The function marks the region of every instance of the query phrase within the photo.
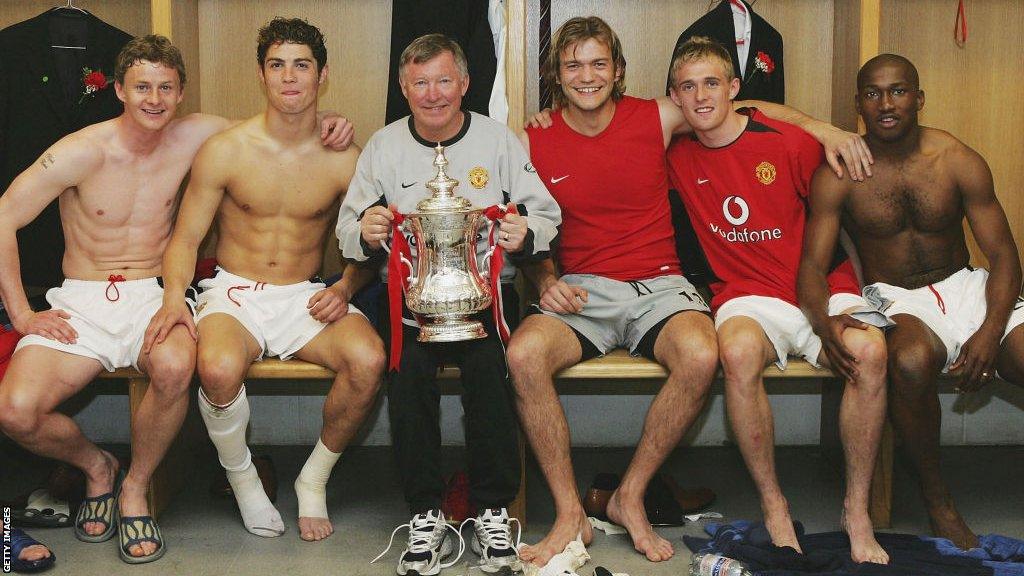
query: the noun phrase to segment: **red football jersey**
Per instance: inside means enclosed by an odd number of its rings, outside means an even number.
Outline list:
[[[812,175],[823,160],[823,150],[812,137],[795,126],[769,119],[757,110],[748,110],[749,119],[744,130],[736,140],[719,148],[706,147],[693,137],[676,138],[668,150],[668,169],[673,187],[679,191],[711,268],[720,281],[711,285],[713,310],[734,297],[749,295],[775,297],[797,305],[796,285],[806,213],[806,200]],[[860,293],[852,264],[847,259],[828,276],[832,292]]]
[[[528,129],[531,160],[546,186],[562,209],[562,220],[557,251],[558,263],[562,273],[594,274],[622,281],[636,280],[681,273],[675,246],[668,199],[669,184],[664,159],[664,146],[658,102],[625,96],[617,102],[612,122],[599,135],[591,137],[580,134],[567,125],[559,111],[552,111],[553,125],[546,129]]]

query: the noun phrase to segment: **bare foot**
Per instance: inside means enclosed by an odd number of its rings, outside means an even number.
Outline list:
[[[851,546],[851,558],[858,563],[867,562],[879,564],[888,564],[889,556],[876,540],[873,533],[873,529],[870,518],[866,511],[848,512],[844,510],[841,519],[842,527],[849,537]]]
[[[119,462],[113,455],[104,450],[100,450],[102,459],[98,460],[96,464],[88,470],[82,470],[86,477],[86,497],[96,497],[112,492],[119,469]],[[90,535],[95,536],[102,534],[107,530],[108,526],[101,522],[85,522],[82,526],[85,532]]]
[[[122,483],[120,497],[119,508],[122,517],[149,516],[150,514],[146,497],[149,482],[141,482],[133,477],[130,470]],[[144,542],[128,547],[129,553],[134,557],[141,557],[150,555],[157,551],[158,545],[153,542]]]
[[[978,539],[968,526],[949,498],[943,505],[928,507],[931,529],[935,536],[948,539],[961,549],[968,550],[978,546]]]
[[[799,553],[803,553],[797,538],[786,500],[783,498],[779,504],[771,505],[763,504],[764,521],[765,525],[774,545],[780,547],[791,547]]]
[[[298,517],[298,525],[301,538],[306,541],[320,541],[330,536],[334,531],[333,526],[328,518],[308,517]]]
[[[637,551],[645,555],[651,562],[660,562],[670,559],[674,554],[674,549],[669,541],[659,536],[653,529],[647,518],[642,498],[628,498],[621,495],[620,490],[616,490],[609,501],[607,509],[609,520],[625,528],[629,534]]]
[[[538,544],[520,546],[519,555],[521,560],[532,563],[539,567],[544,567],[554,555],[563,552],[568,544],[580,536],[584,545],[589,545],[592,540],[592,529],[581,506],[573,512],[558,516],[548,534]]]
[[[50,556],[50,552],[44,545],[41,544],[37,545],[29,546],[23,549],[19,555],[19,560],[30,562],[40,560]]]

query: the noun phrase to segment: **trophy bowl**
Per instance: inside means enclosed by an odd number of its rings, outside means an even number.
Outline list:
[[[459,182],[447,176],[445,169],[448,164],[443,147],[438,143],[434,163],[437,168],[437,175],[425,185],[432,191],[432,196],[419,202],[414,213],[408,214],[403,225],[413,236],[417,252],[415,272],[409,279],[409,287],[405,295],[407,307],[421,319],[421,327],[417,340],[421,342],[450,342],[483,338],[487,335],[481,322],[471,317],[491,306],[494,295],[477,262],[477,236],[484,210],[472,206],[468,200],[453,193]]]

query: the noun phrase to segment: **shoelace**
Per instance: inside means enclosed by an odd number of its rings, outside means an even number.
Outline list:
[[[438,540],[434,536],[436,532],[433,527],[438,523],[439,519],[423,515],[423,520],[415,517],[408,523],[397,526],[392,532],[388,546],[382,552],[369,563],[374,563],[385,555],[392,546],[395,535],[403,528],[409,529],[408,551],[416,554],[432,551],[438,544]],[[443,569],[455,565],[464,553],[465,547],[465,542],[460,532],[444,521],[444,529],[454,531],[459,540],[459,551],[455,558],[448,563],[441,563],[439,567]],[[429,532],[420,528],[431,527]]]
[[[518,551],[521,541],[521,532],[522,526],[518,518],[510,518],[507,523],[498,520],[482,521],[475,517],[469,517],[459,525],[459,534],[467,523],[472,522],[476,524],[474,531],[480,541],[481,551],[490,548],[500,549],[507,548],[512,548],[518,558]],[[517,530],[515,541],[511,539],[511,522],[516,522]]]

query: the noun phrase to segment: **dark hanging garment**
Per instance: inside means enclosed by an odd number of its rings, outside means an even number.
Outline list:
[[[721,43],[730,53],[734,69],[741,80],[741,87],[736,100],[754,99],[783,104],[785,96],[783,56],[783,41],[780,33],[752,9],[749,3],[744,0],[723,0],[713,9],[695,22],[679,36],[673,54],[691,37],[706,36]],[[737,48],[737,39],[744,35],[737,33],[731,1],[741,4],[750,17],[750,37],[748,41],[747,58],[741,67]],[[666,95],[671,82],[671,63],[670,59]]]
[[[112,82],[116,56],[132,36],[107,24],[90,14],[70,9],[55,9],[0,31],[0,149],[0,194],[4,193],[15,178],[39,158],[46,149],[61,138],[86,126],[116,117],[124,110],[116,96],[112,83],[90,94],[85,94],[84,69],[101,72]],[[63,277],[61,268],[64,249],[64,242],[56,200],[30,224],[17,233],[23,283],[27,286],[50,287],[59,285]],[[63,45],[70,48],[50,48]]]
[[[467,59],[470,82],[468,90],[462,101],[462,109],[489,115],[488,105],[495,78],[497,62],[492,34],[488,20],[488,0],[447,0],[443,2],[423,0],[394,0],[392,15],[390,74],[386,115],[386,123],[390,123],[411,113],[398,81],[398,66],[401,53],[414,39],[429,33],[442,33],[456,41],[464,51]]]

